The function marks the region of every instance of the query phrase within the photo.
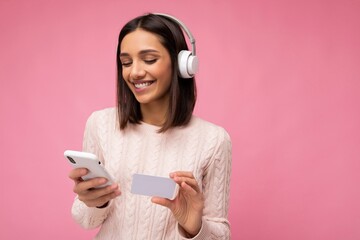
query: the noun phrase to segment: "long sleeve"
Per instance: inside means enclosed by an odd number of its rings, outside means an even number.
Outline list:
[[[111,208],[111,204],[105,208],[101,208],[101,209],[93,207],[87,207],[83,202],[79,200],[76,195],[72,208],[72,215],[75,221],[85,228],[89,229],[99,227],[107,217],[109,212]],[[86,124],[83,141],[83,151],[92,153],[98,156],[100,161],[104,162],[103,153],[102,155],[102,150],[99,144],[97,131],[96,126],[96,119],[93,113],[88,119]]]
[[[209,164],[205,170],[202,184],[203,186],[203,192],[205,199],[205,205],[201,231],[192,239],[201,240],[207,240],[211,239],[216,240],[225,240],[230,239],[230,225],[228,221],[228,212],[229,204],[230,186],[231,164],[232,158],[231,153],[232,149],[230,137],[226,131],[220,128],[223,131],[219,131],[218,142],[215,148],[213,156],[211,159]],[[181,229],[177,230],[181,232]]]
[[[95,228],[100,227],[95,239],[150,239],[154,240],[167,239],[181,240],[186,239],[170,210],[162,206],[156,205],[150,201],[150,197],[131,194],[132,177],[134,173],[140,173],[166,177],[172,171],[192,171],[204,195],[205,201],[201,231],[192,239],[201,240],[225,240],[230,238],[230,228],[227,216],[229,203],[229,188],[231,169],[231,146],[230,137],[224,129],[194,116],[187,126],[171,129],[165,133],[158,133],[158,127],[146,123],[136,124],[129,124],[125,130],[119,130],[116,108],[108,108],[93,113],[89,118],[86,124],[83,143],[83,151],[90,152],[97,155],[107,169],[111,173],[121,189],[121,196],[111,200],[108,207],[101,209],[88,207],[76,197],[72,207],[73,218],[84,228]]]
[[[203,222],[203,231],[208,230],[211,237],[206,239],[230,239],[230,226],[228,220],[229,197],[230,193],[231,160],[232,162],[231,151],[231,144],[230,137],[224,129],[219,135],[219,139],[218,144],[215,150],[214,156],[207,169],[203,180],[205,203]]]

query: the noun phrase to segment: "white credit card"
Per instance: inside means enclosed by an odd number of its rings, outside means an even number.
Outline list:
[[[136,194],[148,196],[153,196],[165,198],[172,200],[177,196],[179,186],[175,181],[170,178],[139,174],[134,174],[133,176],[131,189],[131,193]]]

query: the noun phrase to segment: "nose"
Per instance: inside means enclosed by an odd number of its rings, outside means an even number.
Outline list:
[[[140,62],[134,61],[132,64],[130,75],[131,78],[135,80],[141,79],[145,76],[146,72],[143,66]]]

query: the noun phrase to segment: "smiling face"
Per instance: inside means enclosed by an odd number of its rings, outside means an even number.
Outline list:
[[[154,34],[140,29],[138,29],[124,36],[120,46],[120,59],[122,66],[122,72],[123,78],[141,106],[157,104],[167,108],[169,100],[169,89],[171,84],[172,70],[172,66],[170,56],[168,51],[161,43],[158,36]]]

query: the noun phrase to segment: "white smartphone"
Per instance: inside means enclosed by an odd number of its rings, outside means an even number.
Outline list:
[[[78,151],[68,150],[64,151],[64,155],[67,159],[70,164],[73,168],[87,168],[89,172],[87,172],[89,173],[81,178],[84,180],[86,180],[98,177],[102,177],[107,179],[108,181],[104,184],[100,186],[99,186],[95,188],[99,188],[111,185],[114,183],[113,177],[110,174],[104,167],[98,159],[97,156],[91,153]]]
[[[172,200],[177,196],[179,188],[178,184],[174,180],[170,178],[139,174],[134,174],[132,180],[131,193],[148,196],[155,196],[165,198]]]

